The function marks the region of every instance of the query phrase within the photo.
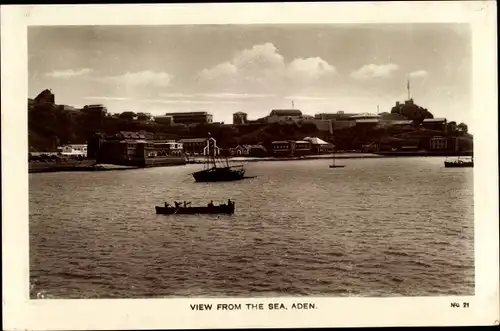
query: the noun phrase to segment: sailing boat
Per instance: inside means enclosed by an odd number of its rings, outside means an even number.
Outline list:
[[[472,157],[470,160],[464,160],[459,157],[454,161],[448,161],[448,159],[445,160],[444,164],[446,168],[459,168],[457,167],[463,168],[467,167],[471,168],[474,167],[474,162]]]
[[[332,164],[328,167],[331,168],[342,168],[346,166],[344,165],[336,165],[335,162],[335,154],[333,154],[332,160]]]
[[[204,149],[205,160],[204,163],[204,169],[192,174],[196,182],[209,182],[230,181],[234,181],[244,179],[245,170],[242,165],[238,166],[230,166],[226,156],[225,162],[221,159],[217,157],[218,153],[218,148],[215,140],[211,136],[207,141],[207,145]]]

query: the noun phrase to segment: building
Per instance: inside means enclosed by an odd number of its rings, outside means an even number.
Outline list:
[[[267,122],[270,123],[283,122],[290,121],[294,121],[302,119],[302,112],[298,109],[275,109],[271,111],[269,116],[267,116]]]
[[[278,156],[276,157],[283,156],[288,156],[292,154],[292,142],[290,141],[273,141],[272,144],[272,152],[273,156]]]
[[[115,135],[106,136],[96,133],[88,143],[89,156],[96,159],[97,163],[110,164],[139,166],[144,167],[174,165],[182,165],[186,162],[182,151],[179,155],[179,151],[183,147],[174,141],[155,141],[153,133],[143,132],[135,132],[121,131]]]
[[[87,144],[67,144],[61,146],[57,148],[59,152],[63,155],[72,156],[80,156],[87,157]]]
[[[310,141],[302,140],[300,141],[295,141],[293,144],[294,149],[293,147],[292,155],[296,156],[300,156],[307,155],[311,154],[311,143]]]
[[[448,148],[448,138],[444,137],[432,137],[429,142],[429,148],[432,150],[444,150]]]
[[[411,120],[396,120],[386,119],[382,119],[378,121],[378,126],[381,127],[409,127],[413,126],[413,121]]]
[[[239,145],[235,148],[234,148],[231,154],[235,156],[243,156],[256,157],[260,157],[267,156],[267,150],[264,146],[260,145]]]
[[[422,125],[425,129],[440,131],[445,132],[447,128],[447,122],[446,118],[432,118],[430,119],[428,118],[423,120]]]
[[[237,112],[233,114],[233,125],[240,125],[247,124],[248,122],[248,117],[247,113],[241,112]]]
[[[447,129],[449,132],[453,132],[457,131],[458,128],[456,122],[452,121],[450,122],[448,122],[447,125],[448,126]]]
[[[313,116],[317,119],[328,120],[346,120],[352,116],[356,115],[358,114],[352,113],[346,113],[343,111],[339,111],[335,113],[323,113],[315,114],[315,116]]]
[[[311,153],[316,154],[327,154],[332,153],[334,149],[334,145],[324,141],[322,139],[315,137],[307,137],[302,140],[310,142],[311,146]]]
[[[333,120],[332,122],[333,130],[336,131],[344,129],[347,129],[356,126],[356,122],[355,121],[343,120]]]
[[[183,144],[183,150],[185,154],[192,155],[203,155],[204,149],[206,146],[208,138],[185,138],[180,140],[177,142]]]
[[[143,131],[136,132],[126,131],[119,131],[114,137],[118,139],[126,139],[147,140],[149,141],[154,140],[154,134],[149,132]]]
[[[249,156],[250,150],[251,145],[238,145],[236,148],[232,149],[231,155],[232,154],[235,156]]]
[[[66,105],[59,105],[60,109],[66,111],[70,111],[75,112],[80,111],[80,110],[72,106]]]
[[[371,142],[371,143],[363,145],[362,146],[362,151],[365,153],[375,153],[380,151],[380,144],[373,142]]]
[[[154,150],[150,152],[150,156],[182,156],[183,154],[183,144],[179,142],[177,142],[173,140],[153,140]]]
[[[171,116],[165,116],[161,115],[159,116],[155,116],[154,119],[156,123],[168,125],[172,125],[173,123],[173,117]]]
[[[95,104],[91,105],[86,105],[80,110],[87,113],[105,114],[107,114],[107,109],[104,105],[100,104]]]
[[[331,123],[332,131],[345,129],[356,126],[356,123],[350,118],[358,114],[352,113],[346,113],[343,111],[339,111],[336,113],[323,113],[315,114],[315,119],[324,121],[329,120]]]
[[[303,140],[301,141],[272,141],[272,152],[273,156],[301,156],[311,154],[311,145],[310,141]]]
[[[173,123],[189,125],[194,124],[204,124],[213,122],[213,115],[206,112],[179,112],[177,113],[167,113],[163,116],[172,116]]]
[[[93,139],[88,144],[90,157],[95,157],[98,163],[104,163],[124,165],[138,165],[145,162],[146,159],[154,156],[154,153],[150,152],[154,150],[153,139],[153,133],[141,132],[120,131],[116,134],[107,136],[98,133],[94,135]]]
[[[355,114],[348,117],[348,120],[355,121],[366,120],[370,120],[379,119],[380,117],[379,115],[370,113],[361,113],[359,114]]]
[[[321,132],[323,136],[324,139],[328,139],[333,133],[334,129],[333,122],[332,120],[319,119],[313,118],[308,118],[301,121],[303,124],[312,123],[316,126],[317,130]]]
[[[454,149],[458,151],[469,151],[467,152],[473,151],[473,140],[472,136],[466,136],[464,137],[454,137]]]
[[[361,118],[363,119],[359,119],[355,120],[356,126],[356,127],[369,128],[373,128],[378,126],[379,124],[379,119],[375,118]]]
[[[115,139],[115,137],[109,137],[101,143],[101,145],[97,155],[96,162],[106,164],[131,165],[138,165],[147,158],[152,156],[149,151],[153,149],[152,144],[148,144],[147,141],[140,139]]]

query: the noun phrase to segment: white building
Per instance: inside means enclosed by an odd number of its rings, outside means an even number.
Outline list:
[[[448,147],[447,142],[448,142],[447,138],[443,137],[434,137],[430,139],[430,149],[437,150],[441,149],[445,149]]]
[[[58,147],[58,151],[62,154],[64,155],[77,156],[82,156],[87,157],[87,145],[85,144],[68,144]]]
[[[183,153],[183,144],[174,140],[156,140],[152,142],[154,146],[154,150],[149,152],[148,155],[149,157],[168,156],[181,156]]]

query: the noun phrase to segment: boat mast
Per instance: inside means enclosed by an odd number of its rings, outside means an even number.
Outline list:
[[[215,145],[213,141],[214,140],[210,140],[209,142],[210,146],[210,151],[212,159],[214,169],[215,168],[217,168],[216,160],[215,155],[216,154]]]

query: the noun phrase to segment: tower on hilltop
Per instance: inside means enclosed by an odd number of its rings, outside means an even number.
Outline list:
[[[408,77],[407,84],[407,91],[408,95],[407,100],[410,100],[411,99],[410,88],[410,80]]]
[[[240,125],[248,123],[247,114],[243,112],[237,112],[233,114],[233,124],[238,125]]]

